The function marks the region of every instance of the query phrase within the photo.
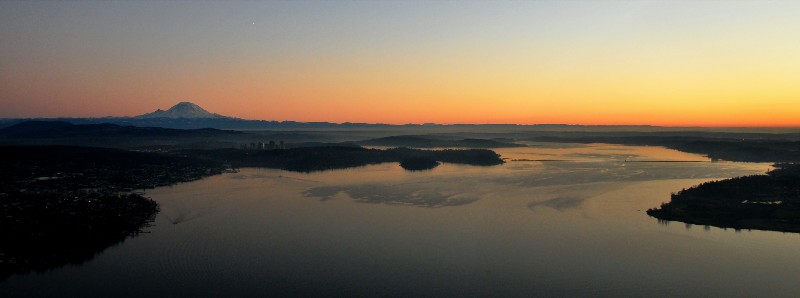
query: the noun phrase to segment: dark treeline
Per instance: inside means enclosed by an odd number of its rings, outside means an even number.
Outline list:
[[[800,232],[800,164],[777,164],[775,170],[769,172],[765,175],[754,175],[704,183],[681,191],[672,195],[670,202],[663,204],[660,208],[647,210],[648,214],[660,219],[681,221],[687,223],[707,225],[739,229],[754,229],[793,232]]]
[[[800,162],[800,141],[765,139],[741,139],[677,136],[628,136],[624,137],[614,136],[606,136],[602,137],[594,136],[570,137],[543,136],[534,138],[531,140],[547,142],[596,143],[604,143],[630,145],[639,145],[660,146],[691,153],[703,154],[713,159],[749,162]]]
[[[55,121],[30,121],[16,124],[12,126],[0,129],[0,144],[11,145],[58,145],[100,147],[129,149],[155,147],[186,146],[210,148],[215,147],[229,147],[244,140],[249,140],[253,136],[242,132],[214,129],[209,128],[184,130],[155,127],[138,127],[104,123],[77,125],[65,122]]]
[[[280,169],[292,171],[305,172],[347,168],[389,162],[407,162],[423,159],[442,162],[485,166],[502,164],[503,160],[494,151],[483,149],[453,150],[426,150],[403,148],[383,149],[369,149],[360,147],[344,146],[326,146],[324,147],[307,147],[278,150],[252,150],[230,149],[194,150],[184,150],[173,152],[185,156],[206,159],[230,164],[235,167],[260,167]]]
[[[362,136],[354,137],[359,132],[303,132],[281,131],[234,131],[209,128],[197,129],[177,129],[158,127],[141,127],[106,123],[88,124],[76,124],[60,121],[28,121],[19,123],[0,129],[0,144],[13,145],[58,145],[100,147],[140,150],[167,151],[190,148],[194,149],[237,148],[244,144],[274,141],[286,141],[286,147],[352,146],[366,145],[379,146],[429,148],[495,148],[524,146],[505,139],[488,139],[445,136],[394,136],[374,139],[353,143],[357,139],[373,136],[371,132]]]
[[[430,169],[442,162],[478,165],[495,165],[504,163],[494,151],[482,149],[462,150],[424,150],[401,148],[382,150],[348,146],[309,147],[275,150],[211,149],[178,150],[167,154],[128,151],[116,149],[66,146],[0,146],[0,215],[0,280],[15,273],[45,270],[65,265],[85,262],[106,248],[138,233],[151,222],[158,210],[157,203],[133,191],[195,180],[220,173],[229,167],[262,167],[304,172],[345,168],[388,162],[399,162],[408,170]]]
[[[64,146],[0,146],[0,165],[5,170],[0,173],[0,188],[31,178],[56,176],[60,179],[36,181],[35,186],[58,190],[62,188],[103,188],[115,190],[152,188],[160,186],[195,180],[221,172],[224,168],[218,162],[145,152],[139,152],[105,148]]]
[[[241,132],[209,128],[197,129],[174,129],[158,127],[145,127],[125,126],[114,124],[105,123],[77,125],[66,122],[56,121],[31,121],[20,123],[6,128],[0,129],[0,136],[20,138],[66,138],[89,137],[95,138],[110,137],[120,138],[121,137],[165,137],[188,136],[209,136],[238,135],[242,134]]]
[[[405,169],[411,171],[416,171],[429,170],[434,168],[440,165],[440,163],[434,159],[430,158],[422,157],[412,157],[410,158],[406,158],[400,161],[400,166]]]
[[[58,146],[0,146],[0,215],[0,276],[1,280],[14,273],[45,270],[69,264],[77,264],[89,260],[104,249],[140,232],[154,217],[159,208],[155,202],[138,194],[132,193],[133,189],[149,188],[199,179],[206,176],[221,173],[223,169],[217,162],[156,154],[99,148]]]
[[[417,148],[498,148],[521,147],[525,147],[525,145],[508,142],[503,142],[495,140],[470,138],[464,139],[445,139],[426,136],[390,136],[381,138],[359,141],[358,144],[370,146],[410,147]]]

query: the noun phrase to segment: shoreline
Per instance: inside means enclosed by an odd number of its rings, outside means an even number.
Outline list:
[[[4,238],[0,246],[0,281],[12,275],[33,272],[41,272],[71,264],[80,264],[89,260],[107,248],[142,233],[153,221],[159,210],[158,203],[136,191],[192,181],[222,173],[225,167],[215,163],[182,157],[102,148],[58,146],[1,146],[0,151],[0,212],[5,215],[0,219],[0,231]]]
[[[680,191],[672,194],[670,202],[663,203],[660,207],[648,209],[647,214],[660,220],[678,221],[690,224],[705,225],[726,228],[800,233],[800,173],[800,164],[776,164],[774,169],[763,175],[754,175],[707,182]]]

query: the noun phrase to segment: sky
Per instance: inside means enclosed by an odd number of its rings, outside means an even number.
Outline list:
[[[200,2],[196,1],[0,1],[0,118],[131,116],[167,108],[181,101],[191,101],[215,113],[247,119],[379,123],[506,123],[529,124],[552,123],[603,125],[724,126],[800,126],[800,1],[455,1],[347,1]]]

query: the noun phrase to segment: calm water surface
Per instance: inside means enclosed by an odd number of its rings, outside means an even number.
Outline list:
[[[0,284],[0,296],[276,296],[299,295],[334,296],[622,296],[793,296],[800,292],[799,235],[760,231],[737,231],[672,222],[664,225],[643,212],[668,200],[670,193],[704,181],[765,172],[769,164],[710,162],[704,157],[656,147],[634,147],[610,145],[575,145],[532,143],[532,147],[497,150],[509,162],[502,166],[479,167],[445,164],[431,171],[407,172],[394,163],[308,174],[251,168],[194,182],[147,191],[148,195],[160,203],[162,210],[150,232],[110,248],[86,264],[61,268],[41,274],[14,276]]]

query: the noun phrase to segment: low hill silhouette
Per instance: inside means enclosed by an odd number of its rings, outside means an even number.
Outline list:
[[[248,135],[242,132],[209,128],[197,129],[175,129],[156,127],[146,127],[126,126],[106,123],[77,125],[61,121],[27,121],[0,129],[0,144],[19,145],[71,145],[118,148],[139,148],[149,146],[187,144],[194,146],[207,146],[218,143],[230,143],[239,138],[244,138]]]
[[[507,142],[503,142],[486,139],[477,139],[473,138],[463,139],[444,139],[428,136],[403,135],[401,136],[392,136],[372,139],[356,142],[361,145],[372,146],[403,147],[424,148],[497,148],[520,147],[527,147],[525,145]]]

